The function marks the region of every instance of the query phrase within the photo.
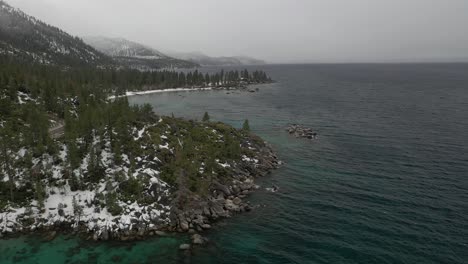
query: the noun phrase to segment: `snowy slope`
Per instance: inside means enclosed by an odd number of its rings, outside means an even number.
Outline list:
[[[84,41],[98,50],[110,56],[115,57],[130,57],[146,59],[166,59],[170,57],[152,48],[144,46],[144,45],[121,38],[92,37],[84,37]]]

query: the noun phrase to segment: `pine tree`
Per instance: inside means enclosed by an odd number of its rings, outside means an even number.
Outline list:
[[[10,156],[13,148],[15,144],[13,140],[13,132],[9,128],[4,126],[0,131],[0,141],[1,147],[2,163],[4,164],[5,172],[8,175],[10,191],[10,201],[14,203],[14,191],[16,188],[14,176],[15,174],[13,167],[12,161]]]
[[[250,131],[250,128],[248,119],[246,119],[243,124],[242,130],[243,129],[245,131]]]
[[[72,201],[73,212],[76,217],[78,217],[77,222],[81,221],[80,220],[80,218],[83,213],[83,209],[78,203],[76,200],[75,196],[73,196]]]
[[[208,113],[206,112],[205,112],[203,117],[202,120],[204,122],[209,122],[210,121],[210,117]]]

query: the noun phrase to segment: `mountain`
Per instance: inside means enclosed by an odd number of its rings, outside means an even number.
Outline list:
[[[97,36],[91,37],[84,37],[84,41],[103,53],[112,57],[120,63],[132,68],[147,70],[147,69],[170,68],[190,68],[198,66],[197,63],[173,58],[145,45],[121,38],[112,38]]]
[[[81,39],[72,36],[58,28],[47,24],[33,17],[26,14],[20,10],[12,7],[3,1],[0,0],[0,54],[13,56],[19,60],[31,61],[46,64],[62,65],[66,66],[93,65],[99,66],[111,64],[113,60],[86,44]]]
[[[169,54],[172,56],[181,59],[191,61],[198,64],[202,66],[230,66],[253,65],[262,65],[267,63],[264,61],[249,57],[244,56],[222,57],[212,57],[199,52],[195,52],[183,53],[174,52]]]

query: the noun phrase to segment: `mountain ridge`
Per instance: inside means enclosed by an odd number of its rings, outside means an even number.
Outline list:
[[[250,57],[246,56],[225,56],[217,57],[209,56],[203,53],[199,52],[167,52],[173,57],[185,60],[192,61],[203,66],[234,66],[257,65],[262,65],[267,64],[265,61]]]
[[[56,27],[48,24],[36,18],[25,13],[19,9],[11,6],[4,1],[0,1],[0,54],[11,55],[20,60],[45,64],[50,64],[66,66],[92,65],[101,66],[111,65],[113,63],[111,59],[85,43],[80,38],[75,37]]]
[[[196,63],[171,57],[153,48],[143,44],[120,37],[115,38],[100,36],[86,36],[82,38],[86,43],[103,53],[132,68],[143,69],[145,70],[159,68],[190,68],[198,66]]]

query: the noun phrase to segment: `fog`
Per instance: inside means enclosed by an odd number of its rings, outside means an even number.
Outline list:
[[[468,61],[468,0],[244,0],[104,0],[7,0],[8,3],[48,23],[59,27],[73,35],[97,35],[113,37],[120,37],[139,42],[163,51],[178,51],[185,52],[198,51],[214,56],[247,55],[274,63],[339,62],[399,62]]]

